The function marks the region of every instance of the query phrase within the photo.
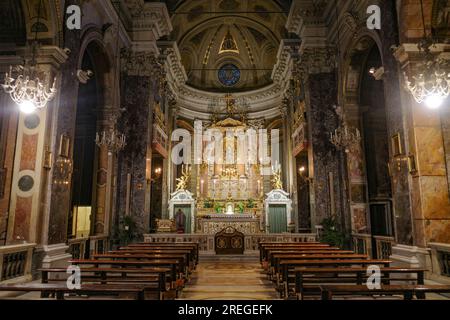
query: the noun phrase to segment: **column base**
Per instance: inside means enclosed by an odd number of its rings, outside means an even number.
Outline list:
[[[440,253],[450,253],[450,244],[440,243],[427,243],[430,247],[431,253],[432,268],[430,270],[430,274],[429,279],[443,284],[450,285],[450,277],[443,275],[443,273],[440,258],[441,260]]]
[[[43,246],[44,256],[42,263],[42,268],[65,268],[69,266],[69,262],[72,258],[71,254],[66,251],[70,248],[64,243],[59,243],[61,244],[49,245]]]
[[[431,264],[431,260],[430,251],[428,248],[422,248],[415,246],[413,246],[398,244],[392,247],[392,255],[388,258],[393,261],[391,265],[394,267],[419,268],[424,268],[428,270],[425,274],[425,278],[429,278],[432,270]]]

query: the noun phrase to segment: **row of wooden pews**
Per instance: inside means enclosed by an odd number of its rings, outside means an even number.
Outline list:
[[[199,256],[197,243],[184,242],[182,243],[142,243],[129,245],[103,254],[95,254],[89,259],[75,259],[69,262],[79,270],[81,283],[79,288],[67,284],[67,280],[71,275],[66,268],[59,268],[39,269],[42,274],[41,283],[15,284],[0,285],[0,291],[31,292],[41,292],[41,298],[54,298],[59,299],[87,297],[100,298],[111,298],[143,300],[148,299],[166,300],[176,298],[197,265]]]
[[[352,251],[345,250],[322,243],[317,242],[305,243],[260,242],[259,246],[261,263],[268,276],[275,284],[282,298],[291,299],[320,298],[324,300],[329,300],[337,296],[382,296],[401,295],[405,299],[425,299],[425,293],[450,293],[450,286],[440,285],[424,285],[424,278],[425,268],[412,268],[390,267],[392,261],[384,259],[371,259],[366,255],[357,254]],[[368,271],[368,267],[377,266],[380,271],[380,284],[379,288],[367,287],[367,281],[372,274]]]

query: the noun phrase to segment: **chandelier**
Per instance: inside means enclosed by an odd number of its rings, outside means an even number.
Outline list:
[[[32,45],[32,58],[30,62],[25,61],[25,64],[14,67],[11,66],[9,72],[6,73],[4,83],[2,86],[4,90],[19,107],[21,111],[28,114],[45,107],[49,101],[53,99],[57,91],[56,86],[56,79],[54,79],[52,87],[49,82],[50,74],[47,72],[43,72],[45,80],[43,82],[38,76],[38,72],[36,64],[37,38],[38,27],[36,27],[35,39]],[[42,0],[39,3],[37,24],[39,24],[40,12],[42,4]]]
[[[450,93],[450,72],[446,71],[447,66],[445,60],[434,58],[430,50],[432,43],[431,39],[425,39],[419,43],[419,49],[424,51],[426,61],[418,66],[418,76],[412,76],[411,81],[405,73],[406,86],[414,98],[417,103],[421,104],[424,102],[429,108],[434,109],[439,108]]]
[[[24,66],[21,65],[14,68],[11,65],[10,70],[5,76],[5,81],[2,85],[5,92],[10,95],[11,99],[19,106],[21,111],[28,114],[45,107],[49,101],[53,99],[57,91],[55,86],[56,82],[54,79],[51,89],[48,80],[42,82],[36,74],[36,67],[33,65],[29,65],[25,64]],[[13,69],[17,73],[13,75]]]
[[[425,58],[425,62],[418,66],[418,75],[414,76],[413,75],[411,81],[405,73],[406,86],[418,104],[425,103],[429,108],[434,109],[439,108],[450,93],[450,74],[447,63],[443,59],[435,58],[430,49],[433,44],[433,40],[427,33],[425,22],[423,4],[423,0],[420,0],[421,8],[424,37],[418,44],[419,50],[424,53]]]
[[[345,118],[343,108],[339,106],[335,108],[336,112],[339,118],[339,125],[337,129],[330,133],[330,141],[337,149],[341,150],[345,150],[346,153],[348,153],[359,145],[361,140],[361,136],[360,132],[357,128],[353,128],[349,126]]]
[[[109,152],[111,153],[115,153],[119,152],[125,148],[126,144],[126,138],[124,134],[120,134],[116,130],[112,130],[108,131],[103,131],[101,132],[96,134],[96,139],[95,141],[98,147],[106,147]]]

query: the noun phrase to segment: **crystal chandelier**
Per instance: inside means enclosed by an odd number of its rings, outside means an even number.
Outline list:
[[[96,134],[96,139],[95,141],[98,147],[106,147],[109,152],[111,153],[115,153],[119,152],[125,148],[126,144],[126,138],[124,134],[120,134],[116,130],[112,130],[108,131],[103,131],[101,132]]]
[[[424,53],[425,58],[425,62],[418,66],[418,76],[413,76],[411,81],[405,73],[406,86],[418,104],[425,103],[429,108],[434,109],[439,108],[450,93],[450,74],[448,64],[443,59],[435,58],[430,49],[433,44],[433,39],[429,36],[427,36],[424,14],[423,1],[421,0],[421,8],[424,37],[418,44],[419,50]]]
[[[424,39],[419,45],[419,49],[424,51],[426,61],[418,66],[418,76],[412,76],[411,81],[405,73],[406,86],[416,101],[416,102],[420,104],[424,102],[429,108],[434,109],[439,108],[450,93],[450,73],[446,69],[448,66],[443,59],[438,59],[434,58],[430,50],[432,43],[429,39]]]
[[[30,62],[25,61],[25,64],[14,67],[10,66],[10,71],[6,73],[4,83],[2,86],[6,93],[10,95],[11,99],[18,105],[21,111],[28,114],[45,107],[49,101],[53,99],[56,94],[56,79],[54,79],[52,87],[49,82],[50,74],[47,72],[43,72],[45,80],[43,81],[38,77],[38,73],[36,59],[37,44],[38,36],[37,38],[38,28],[36,27],[35,39],[32,45],[32,58]],[[39,3],[37,24],[39,24],[40,12],[42,5],[42,0]]]
[[[49,101],[53,99],[57,91],[55,86],[56,82],[54,79],[51,89],[48,80],[42,82],[36,74],[36,66],[24,64],[24,66],[10,67],[10,71],[5,74],[5,81],[2,86],[6,93],[10,95],[11,99],[19,106],[21,111],[25,113],[31,113],[46,106]],[[17,74],[13,74],[13,70],[16,71]]]
[[[335,108],[336,112],[339,117],[339,125],[337,129],[330,133],[330,141],[337,149],[341,150],[345,150],[346,153],[348,153],[353,149],[358,146],[361,140],[361,136],[360,131],[356,128],[351,128],[345,119],[343,108],[339,106]]]

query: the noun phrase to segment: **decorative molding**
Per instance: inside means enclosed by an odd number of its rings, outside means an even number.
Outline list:
[[[142,51],[135,51],[129,48],[121,49],[121,67],[123,72],[130,76],[146,76],[151,77],[158,76],[160,72],[160,66],[154,54]]]
[[[329,46],[324,47],[313,47],[305,48],[301,54],[301,58],[300,60],[302,65],[305,66],[305,70],[308,74],[312,74],[325,73],[332,72],[336,67],[336,48]]]

